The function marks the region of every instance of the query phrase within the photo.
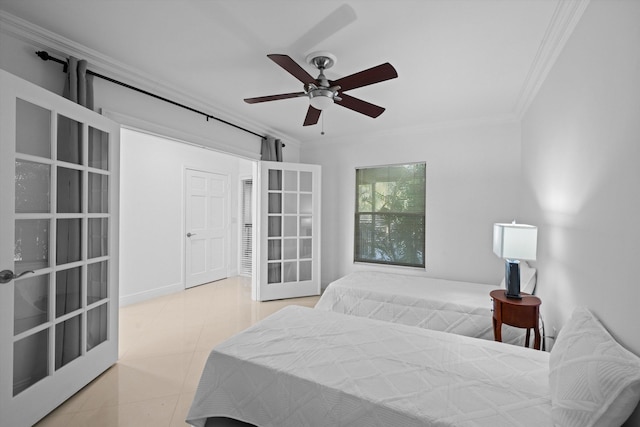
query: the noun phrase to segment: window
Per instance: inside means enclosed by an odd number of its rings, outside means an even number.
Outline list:
[[[417,267],[425,267],[425,205],[426,167],[425,163],[414,163],[412,164],[394,165],[356,169],[356,198],[354,252],[354,261]]]

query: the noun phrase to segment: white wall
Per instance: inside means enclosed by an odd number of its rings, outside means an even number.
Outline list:
[[[538,273],[538,292],[543,302],[541,310],[549,325],[560,329],[576,306],[588,306],[620,342],[633,352],[640,355],[639,311],[640,287],[635,266],[640,258],[640,78],[640,1],[606,1],[592,0],[570,39],[523,120],[523,199],[520,215],[539,226]],[[640,425],[640,414],[636,414],[632,426]]]
[[[539,290],[549,322],[559,327],[566,321],[575,305],[587,305],[635,352],[640,354],[640,336],[638,332],[640,289],[634,266],[640,256],[640,101],[640,1],[592,1],[523,121],[523,191],[522,216],[539,225]]]
[[[329,140],[308,146],[303,145],[301,156],[303,162],[321,164],[323,168],[322,227],[322,280],[324,285],[350,272],[361,269],[378,269],[467,281],[499,284],[503,274],[502,261],[492,253],[492,226],[494,222],[510,221],[516,217],[519,198],[520,166],[520,126],[516,123],[500,123],[405,132],[394,134]],[[425,161],[427,169],[426,210],[426,270],[409,268],[389,267],[353,263],[353,245],[355,182],[355,167],[411,162]]]
[[[183,143],[140,132],[124,129],[121,133],[120,256],[120,302],[124,305],[184,289],[184,209],[185,191],[184,176],[186,168],[229,175],[230,207],[229,255],[227,269],[231,276],[237,274],[238,237],[238,197],[237,186],[239,170],[248,168],[252,162],[228,155],[187,145]]]

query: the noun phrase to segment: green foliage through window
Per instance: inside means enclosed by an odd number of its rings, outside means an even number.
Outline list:
[[[414,164],[396,165],[356,169],[356,196],[354,260],[358,262],[367,262],[419,267],[425,267],[425,219],[426,167],[425,163],[412,163]]]

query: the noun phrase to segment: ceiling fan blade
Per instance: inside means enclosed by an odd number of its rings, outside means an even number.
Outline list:
[[[307,126],[317,124],[318,121],[322,111],[315,108],[310,105],[308,109],[307,114],[304,121],[303,126]]]
[[[315,82],[315,78],[313,77],[305,70],[291,58],[287,55],[281,54],[269,54],[268,57],[276,63],[303,83],[306,84]]]
[[[335,81],[330,81],[331,86],[337,85],[341,87],[341,92],[353,89],[384,81],[398,77],[396,70],[390,63],[385,63],[378,66],[341,78]]]
[[[334,100],[335,103],[344,107],[368,116],[374,118],[375,118],[382,114],[385,110],[385,108],[375,105],[354,97],[342,93],[339,95],[342,99],[340,101]]]
[[[249,98],[244,99],[245,102],[251,104],[270,101],[299,97],[304,96],[308,96],[303,92],[294,92],[296,93],[291,93],[259,97]]]

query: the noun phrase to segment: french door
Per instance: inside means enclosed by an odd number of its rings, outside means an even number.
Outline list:
[[[257,163],[256,215],[253,241],[257,242],[254,261],[254,269],[252,293],[254,299],[261,301],[316,295],[321,293],[320,268],[320,205],[321,167],[317,165],[262,161]]]
[[[186,245],[185,252],[186,260],[185,264],[186,276],[185,287],[187,288],[222,279],[228,276],[227,265],[229,208],[228,175],[187,169],[186,174],[186,200],[185,215]]]
[[[117,361],[118,325],[118,186],[119,126],[102,116],[0,69],[0,402],[0,426],[31,426]]]

